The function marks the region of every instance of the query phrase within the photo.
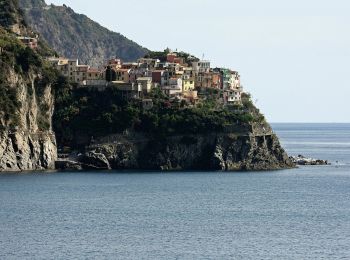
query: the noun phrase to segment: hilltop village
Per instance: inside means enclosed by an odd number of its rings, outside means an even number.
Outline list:
[[[4,32],[0,40],[0,54],[5,62],[0,65],[2,80],[0,103],[4,109],[0,119],[0,130],[3,129],[0,142],[4,144],[0,154],[6,155],[0,163],[0,170],[61,169],[107,169],[184,170],[251,170],[280,169],[294,166],[284,151],[264,117],[254,105],[249,94],[243,92],[238,72],[223,68],[212,68],[210,61],[201,60],[183,52],[172,51],[168,49],[162,52],[151,52],[134,62],[125,62],[117,58],[110,59],[98,68],[79,64],[78,59],[61,58],[33,33],[27,33],[24,26],[22,31]]]
[[[93,68],[88,65],[80,65],[78,59],[59,58],[53,57],[48,59],[54,67],[71,82],[82,88],[94,88],[102,91],[108,87],[114,87],[127,99],[141,99],[145,107],[152,107],[152,99],[147,98],[153,89],[160,89],[171,100],[180,102],[182,101],[189,105],[195,105],[203,99],[214,93],[217,103],[226,106],[232,105],[236,106],[241,104],[242,89],[238,72],[222,68],[211,68],[210,61],[204,60],[200,60],[188,54],[181,52],[175,52],[168,49],[163,52],[154,52],[143,58],[141,58],[135,62],[124,62],[117,58],[109,60],[107,63],[99,68]]]

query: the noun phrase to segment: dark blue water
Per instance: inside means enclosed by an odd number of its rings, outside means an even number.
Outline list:
[[[149,173],[64,173],[13,175],[0,176],[0,259],[350,259],[350,125],[278,125],[273,126],[291,154],[301,154],[339,161],[332,166],[318,167],[306,167],[292,170],[257,173],[174,173],[169,174]]]

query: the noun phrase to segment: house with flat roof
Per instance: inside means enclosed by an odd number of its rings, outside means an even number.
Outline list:
[[[140,77],[136,79],[137,83],[141,85],[142,90],[144,94],[150,93],[152,89],[152,77]]]
[[[23,44],[32,49],[36,49],[38,46],[38,40],[35,38],[23,36],[20,36],[16,38],[19,39]]]
[[[142,88],[141,84],[137,83],[128,83],[121,81],[112,81],[110,85],[115,88],[121,93],[124,98],[129,99],[138,99],[142,97]]]

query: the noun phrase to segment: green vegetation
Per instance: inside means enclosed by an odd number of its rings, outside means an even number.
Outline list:
[[[167,59],[167,54],[169,54],[169,49],[165,49],[164,51],[150,51],[143,57],[147,58],[158,59],[162,62],[165,62]]]
[[[9,77],[10,73],[16,73],[18,77],[24,79],[23,83],[27,85],[27,93],[29,97],[35,94],[40,107],[40,112],[38,116],[38,125],[40,130],[49,130],[51,122],[46,113],[49,109],[45,101],[40,98],[48,85],[54,82],[58,76],[57,71],[52,68],[43,58],[38,52],[26,47],[13,35],[0,27],[0,47],[2,51],[0,55],[0,128],[13,128],[20,127],[19,117],[20,118],[19,112],[22,106],[21,102],[19,100],[17,82]],[[41,75],[35,79],[34,90],[29,75]],[[40,46],[38,50],[41,50]]]
[[[242,93],[242,100],[243,106],[245,110],[249,111],[250,114],[252,118],[251,121],[256,123],[263,124],[267,124],[266,120],[263,114],[261,114],[260,110],[254,105],[251,99],[251,95],[248,93]]]
[[[59,143],[63,145],[71,145],[75,140],[84,138],[88,141],[93,137],[117,133],[121,133],[126,130],[133,130],[139,132],[145,133],[154,137],[163,137],[168,135],[185,134],[200,134],[223,131],[225,126],[234,125],[244,125],[253,120],[252,116],[248,113],[238,113],[225,109],[216,109],[215,104],[211,101],[204,101],[202,105],[193,108],[187,107],[181,108],[181,104],[173,103],[158,90],[154,89],[150,96],[153,100],[154,104],[152,110],[144,111],[140,101],[136,100],[126,101],[115,88],[108,88],[103,92],[91,89],[83,88],[72,88],[64,77],[60,77],[56,85],[56,105],[54,117],[54,128]]]
[[[50,8],[44,8],[47,6],[43,0],[19,0],[20,6],[25,9],[25,18],[30,27],[40,34],[45,41],[60,54],[66,57],[73,58],[77,58],[83,63],[87,63],[93,66],[97,66],[102,64],[108,59],[112,57],[118,57],[125,61],[132,61],[144,56],[148,51],[136,43],[128,39],[122,35],[111,31],[101,26],[84,15],[75,13],[71,8],[64,6],[50,6]]]
[[[145,56],[145,58],[159,59],[161,62],[165,62],[167,59],[167,54],[171,53],[170,52],[170,48],[169,50],[168,48],[163,51],[149,51]],[[188,53],[184,52],[177,52],[177,57],[184,58],[185,63],[190,63],[196,61],[200,60],[199,59],[193,56]]]
[[[0,26],[1,26],[8,29],[11,25],[19,24],[20,26],[24,26],[25,24],[22,18],[22,12],[18,7],[18,0],[0,0]]]

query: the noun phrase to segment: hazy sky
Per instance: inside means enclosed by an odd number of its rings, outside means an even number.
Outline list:
[[[239,71],[246,91],[251,92],[257,105],[271,122],[350,122],[350,1],[346,0],[295,0],[291,1],[271,0],[178,0],[174,1],[166,0],[122,0],[101,0],[97,1],[75,0],[47,0],[47,2],[59,5],[65,4],[73,8],[76,12],[85,14],[102,25],[114,31],[119,32],[138,43],[152,50],[162,50],[168,47],[189,52],[201,57],[204,53],[206,59],[211,59],[213,66],[225,66]]]

